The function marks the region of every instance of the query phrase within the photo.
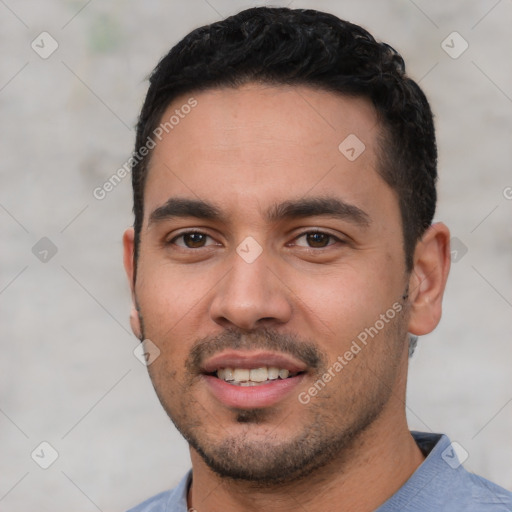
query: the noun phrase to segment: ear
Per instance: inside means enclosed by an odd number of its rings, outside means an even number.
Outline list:
[[[138,339],[141,339],[142,333],[140,318],[137,307],[135,295],[134,271],[135,267],[134,262],[134,228],[128,228],[123,235],[123,258],[124,266],[130,286],[132,299],[132,303],[130,315],[130,324],[133,332]]]
[[[409,299],[411,307],[410,311],[409,332],[416,335],[424,335],[433,331],[440,321],[442,310],[442,300],[450,267],[450,231],[443,223],[437,223],[430,226],[416,246],[414,256],[414,265],[409,282]]]

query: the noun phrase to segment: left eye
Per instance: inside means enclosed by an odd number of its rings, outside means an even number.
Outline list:
[[[337,238],[327,233],[315,231],[311,231],[301,235],[295,239],[296,245],[304,247],[317,248],[323,248],[334,244],[337,240]],[[304,240],[304,243],[300,243],[299,240]]]
[[[174,238],[169,243],[174,244],[180,247],[194,249],[201,248],[211,244],[206,243],[208,239],[212,240],[211,237],[203,233],[197,232],[191,232],[187,233],[184,233]]]

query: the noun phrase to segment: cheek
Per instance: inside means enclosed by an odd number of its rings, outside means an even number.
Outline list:
[[[137,301],[143,317],[145,336],[153,341],[161,349],[162,360],[166,361],[166,372],[176,369],[180,374],[184,367],[184,363],[190,352],[191,347],[198,338],[210,334],[207,327],[211,327],[206,320],[208,316],[208,302],[215,291],[215,286],[220,278],[216,271],[181,265],[180,267],[147,256],[139,271],[136,288]],[[159,366],[155,364],[155,372]]]
[[[195,307],[200,307],[201,299],[205,297],[208,290],[211,286],[207,275],[201,276],[197,270],[183,267],[177,268],[170,264],[159,261],[147,261],[140,269],[136,289],[137,299],[143,312],[145,321],[156,328],[167,328],[180,320]]]
[[[187,294],[179,281],[171,278],[164,266],[147,265],[142,267],[137,279],[136,292],[137,301],[144,324],[144,335],[155,343],[164,354],[172,352],[174,358],[181,345],[173,342],[179,330],[181,322],[186,316],[191,307],[192,298]]]
[[[316,328],[336,341],[330,345],[340,349],[345,344],[356,337],[365,328],[374,325],[377,320],[401,298],[401,284],[397,278],[397,274],[391,271],[392,266],[383,260],[381,264],[366,265],[366,264],[347,266],[331,272],[327,275],[311,277],[302,280],[300,298],[296,305],[301,309],[300,315],[304,315],[316,324]]]

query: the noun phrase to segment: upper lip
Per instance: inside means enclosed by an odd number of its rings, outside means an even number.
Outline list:
[[[287,354],[264,351],[250,351],[226,350],[206,360],[200,369],[204,373],[213,373],[222,368],[233,368],[252,369],[264,367],[276,367],[280,369],[286,369],[291,373],[297,373],[306,371],[306,365],[292,356]]]

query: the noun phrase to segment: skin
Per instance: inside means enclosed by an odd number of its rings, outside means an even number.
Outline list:
[[[372,106],[364,99],[349,98],[304,87],[273,87],[252,83],[236,89],[210,90],[193,95],[199,104],[154,148],[144,195],[144,215],[135,283],[132,228],[124,233],[124,261],[133,296],[132,327],[137,337],[150,339],[162,353],[148,368],[152,382],[165,410],[191,445],[193,481],[187,500],[197,511],[373,510],[395,493],[424,460],[409,431],[405,414],[405,396],[408,359],[408,332],[421,336],[434,330],[441,316],[441,303],[449,268],[449,231],[441,222],[430,227],[415,248],[413,272],[406,272],[398,197],[377,173],[379,124]],[[265,408],[231,409],[215,399],[191,360],[191,352],[199,346],[210,346],[214,351],[233,343],[229,333],[246,333],[246,350],[285,346],[300,358],[305,346],[318,356],[318,366],[309,368],[296,389],[277,404]],[[328,214],[269,220],[267,213],[275,204],[302,199],[327,197],[342,200],[365,212],[366,224]],[[307,391],[361,333],[397,302],[403,309],[307,404],[299,403],[298,393]],[[215,204],[223,219],[206,219],[193,216],[151,219],[151,214],[172,198],[200,200]],[[367,147],[355,161],[349,161],[337,147],[350,134],[355,134]],[[263,248],[256,260],[248,264],[235,250],[250,235]],[[177,238],[191,228],[209,236],[186,246],[192,238]],[[163,120],[188,99],[182,96],[171,104]],[[336,238],[304,236],[307,231],[320,231]],[[230,472],[245,471],[244,479],[230,477]]]

